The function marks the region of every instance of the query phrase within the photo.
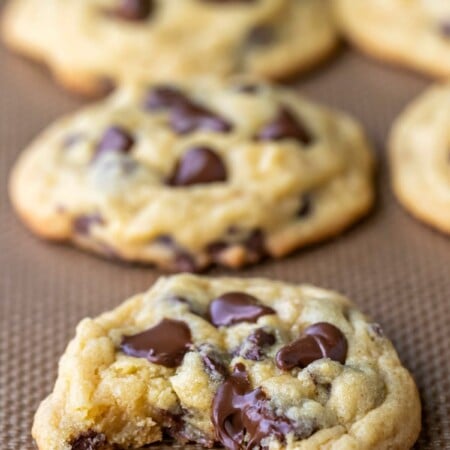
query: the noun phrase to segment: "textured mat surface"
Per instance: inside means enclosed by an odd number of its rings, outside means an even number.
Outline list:
[[[423,430],[416,449],[450,449],[449,325],[450,321],[450,239],[413,220],[396,203],[389,188],[384,142],[391,122],[409,100],[427,85],[425,80],[369,62],[348,50],[343,50],[336,58],[320,70],[297,83],[301,90],[316,99],[351,112],[363,121],[377,146],[379,160],[379,202],[371,216],[338,239],[300,252],[280,262],[270,262],[242,272],[241,276],[266,276],[294,282],[305,281],[343,292],[382,324],[386,333],[394,342],[403,361],[413,373],[418,383],[423,401]],[[4,450],[26,450],[34,448],[29,432],[33,414],[39,402],[51,389],[55,378],[58,358],[73,334],[76,323],[84,316],[93,315],[114,307],[133,293],[147,289],[158,275],[158,271],[110,263],[68,247],[42,242],[30,235],[12,213],[6,193],[7,175],[17,155],[35,134],[59,114],[78,108],[83,102],[63,92],[51,82],[45,71],[0,49],[0,448]]]

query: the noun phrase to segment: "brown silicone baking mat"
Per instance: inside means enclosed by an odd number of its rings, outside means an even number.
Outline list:
[[[402,360],[413,373],[419,386],[423,403],[423,430],[416,449],[450,449],[450,384],[449,380],[450,276],[450,239],[412,219],[396,203],[390,190],[384,143],[390,124],[407,102],[428,84],[424,79],[374,63],[344,48],[324,67],[296,83],[303,92],[316,99],[351,112],[362,120],[375,144],[379,161],[378,187],[379,197],[377,206],[368,218],[337,239],[299,252],[285,260],[263,264],[236,274],[243,276],[261,276],[296,282],[305,281],[343,292],[380,323],[397,348]],[[32,236],[15,217],[8,202],[7,177],[15,158],[33,136],[61,114],[78,108],[84,102],[64,92],[52,83],[45,70],[0,49],[0,387],[0,449],[25,450],[34,448],[29,431],[33,414],[39,402],[51,389],[55,378],[58,358],[80,319],[114,307],[132,294],[147,289],[159,274],[156,270],[111,263],[66,246],[45,243]],[[211,274],[222,274],[226,271],[213,270]]]

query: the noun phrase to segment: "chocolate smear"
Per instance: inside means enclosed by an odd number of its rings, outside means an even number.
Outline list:
[[[310,325],[304,332],[303,336],[281,348],[276,355],[276,366],[282,370],[290,370],[296,367],[303,368],[315,361],[324,358],[329,358],[342,364],[345,364],[348,346],[347,341],[343,333],[333,325],[325,322]]]
[[[245,293],[237,292],[230,292],[222,295],[212,301],[209,307],[209,315],[211,323],[217,327],[222,326],[228,326],[242,322],[248,322],[255,323],[261,316],[275,314],[275,311],[271,308],[264,305],[260,304],[258,300],[254,297]]]
[[[261,388],[252,389],[244,364],[239,363],[235,367],[232,374],[219,388],[213,400],[212,420],[215,430],[217,440],[227,448],[234,450],[251,449],[261,445],[262,440],[272,437],[284,443],[287,434],[292,433],[300,439],[308,437],[316,430],[311,423],[295,423],[286,417],[275,414],[265,393]]]
[[[176,367],[180,365],[185,354],[191,346],[191,333],[189,328],[185,322],[171,319],[164,319],[155,326],[135,335],[123,337],[120,348],[126,355],[136,357],[148,359],[150,362],[168,367]]]

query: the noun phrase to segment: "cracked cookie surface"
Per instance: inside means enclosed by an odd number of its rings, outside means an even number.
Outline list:
[[[446,233],[450,235],[450,83],[431,87],[410,104],[397,120],[393,127],[390,139],[390,155],[393,187],[399,200],[413,215]]]
[[[35,0],[11,0],[5,10],[3,21],[3,36],[10,47],[47,64],[61,84],[78,91],[88,93],[100,93],[113,83],[118,84],[124,81],[148,80],[159,81],[174,80],[183,81],[205,74],[226,75],[245,72],[272,79],[280,78],[311,67],[326,57],[336,45],[337,35],[328,2],[324,0],[231,0],[225,1],[195,0],[49,0],[42,2]]]
[[[377,58],[410,68],[435,77],[446,78],[450,77],[450,3],[446,0],[333,0],[338,20],[342,30],[353,43],[367,53]]]
[[[266,256],[280,257],[298,248],[339,233],[367,212],[373,201],[372,156],[364,135],[358,124],[343,113],[326,109],[305,100],[290,89],[272,86],[264,83],[235,80],[224,84],[213,81],[188,87],[133,84],[116,93],[112,97],[58,121],[38,137],[18,160],[10,184],[12,201],[25,222],[38,234],[51,239],[67,240],[99,253],[124,260],[151,263],[170,270],[193,271],[202,269],[213,263],[233,267],[254,263]]]
[[[40,406],[34,421],[33,434],[40,450],[118,449],[139,447],[159,440],[168,435],[181,443],[195,443],[209,447],[218,444],[235,450],[256,448],[283,449],[408,450],[416,439],[420,428],[420,403],[414,382],[379,326],[358,312],[348,300],[337,293],[305,285],[294,285],[261,279],[209,278],[190,275],[180,275],[161,279],[147,292],[133,297],[114,310],[93,319],[85,319],[78,325],[76,334],[60,361],[58,378],[53,392]]]

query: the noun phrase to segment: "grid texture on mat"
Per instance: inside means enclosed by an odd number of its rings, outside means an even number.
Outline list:
[[[371,216],[338,239],[300,252],[280,262],[271,262],[243,271],[240,275],[270,277],[293,282],[305,281],[342,292],[354,300],[362,310],[374,317],[393,341],[404,363],[413,373],[418,383],[423,403],[423,431],[415,449],[450,449],[449,325],[450,321],[450,240],[409,217],[396,203],[389,188],[384,143],[390,123],[408,101],[425,87],[426,82],[411,75],[381,67],[345,50],[327,66],[298,83],[302,91],[323,102],[346,109],[363,120],[376,144],[380,163],[378,180],[379,202]],[[83,103],[53,86],[45,71],[0,49],[0,397],[0,448],[4,450],[26,450],[34,448],[29,432],[33,414],[39,402],[51,389],[55,378],[58,359],[80,318],[113,308],[134,293],[147,289],[159,274],[155,270],[113,264],[65,246],[47,244],[31,236],[13,215],[6,194],[7,174],[19,152],[37,132],[60,114],[77,108]]]

